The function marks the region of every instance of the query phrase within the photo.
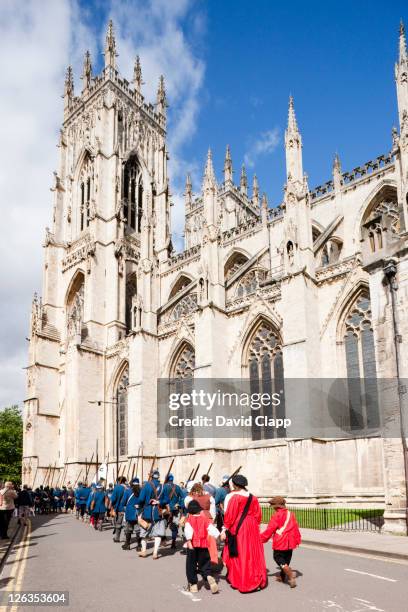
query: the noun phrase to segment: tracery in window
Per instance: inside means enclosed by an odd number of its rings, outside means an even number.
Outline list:
[[[143,189],[142,174],[140,166],[135,155],[132,155],[127,161],[124,168],[123,179],[123,210],[126,226],[132,231],[141,232],[141,222],[143,214]]]

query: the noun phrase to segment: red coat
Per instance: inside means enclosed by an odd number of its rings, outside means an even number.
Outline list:
[[[208,548],[208,526],[213,522],[203,513],[195,515],[189,515],[186,522],[190,524],[193,530],[193,536],[191,541],[194,548]]]
[[[273,536],[272,546],[274,550],[292,550],[298,546],[301,542],[301,536],[295,516],[291,511],[289,521],[282,534],[277,533],[277,530],[282,528],[284,526],[287,516],[288,510],[285,508],[279,508],[273,514],[265,531],[261,533],[262,542],[265,543]]]
[[[230,558],[227,544],[223,548],[223,560],[227,568],[227,579],[231,586],[242,592],[250,592],[267,586],[267,573],[263,547],[260,536],[259,527],[261,520],[261,510],[257,498],[253,497],[247,514],[237,535],[238,557]],[[224,519],[224,526],[234,534],[248,498],[238,493],[234,493],[229,497]]]

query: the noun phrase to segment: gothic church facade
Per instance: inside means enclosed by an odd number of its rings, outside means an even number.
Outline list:
[[[145,475],[154,455],[163,472],[173,456],[175,477],[184,481],[193,466],[211,464],[215,481],[241,464],[254,493],[264,496],[280,493],[296,504],[349,504],[385,507],[385,528],[395,532],[405,532],[406,482],[403,438],[359,437],[355,439],[297,438],[258,435],[226,440],[198,439],[190,428],[175,440],[158,439],[156,429],[156,394],[158,378],[250,378],[259,388],[285,378],[407,377],[408,373],[408,63],[404,27],[400,31],[399,55],[395,70],[400,129],[393,129],[390,151],[346,173],[335,156],[332,178],[322,186],[310,189],[302,164],[302,140],[291,98],[285,140],[287,179],[281,204],[270,209],[254,175],[250,189],[244,166],[237,186],[234,182],[231,154],[227,147],[222,182],[216,180],[210,151],[205,166],[201,194],[195,194],[189,177],[185,189],[185,250],[176,254],[172,247],[170,186],[167,168],[165,81],[161,77],[155,106],[144,101],[141,68],[137,57],[132,84],[117,72],[115,35],[110,22],[106,38],[104,70],[93,76],[89,52],[85,55],[80,96],[74,94],[72,69],[67,70],[64,94],[64,115],[59,144],[60,165],[54,180],[52,226],[45,235],[42,298],[33,298],[24,422],[23,481],[38,485],[53,471],[74,482],[98,451],[99,461],[109,459],[111,481],[117,452],[121,465],[143,453]],[[363,425],[382,416],[381,397],[374,411],[362,401],[356,409]]]

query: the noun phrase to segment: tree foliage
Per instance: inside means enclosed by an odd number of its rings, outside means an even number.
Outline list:
[[[0,410],[0,480],[11,480],[19,483],[21,480],[21,469],[23,446],[23,424],[22,415],[18,406],[14,405]]]

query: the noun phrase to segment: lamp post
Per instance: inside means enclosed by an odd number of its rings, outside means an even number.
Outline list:
[[[405,387],[401,384],[400,371],[400,363],[399,344],[403,341],[399,332],[396,312],[395,293],[398,289],[396,277],[397,273],[397,266],[395,260],[391,259],[385,265],[383,271],[389,286],[390,291],[393,329],[395,355],[396,373],[397,377],[400,427],[400,432],[402,445],[404,465],[405,487],[405,510],[407,526],[408,527],[408,451],[406,439],[403,406],[402,396],[406,393]]]
[[[112,405],[116,406],[116,436],[116,478],[118,478],[119,472],[119,405],[117,400],[110,401],[102,400],[89,400],[88,403],[92,404],[96,404],[100,406],[104,404]],[[108,470],[108,465],[107,468]]]

